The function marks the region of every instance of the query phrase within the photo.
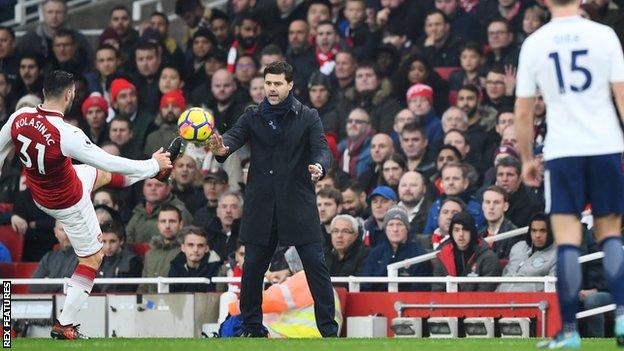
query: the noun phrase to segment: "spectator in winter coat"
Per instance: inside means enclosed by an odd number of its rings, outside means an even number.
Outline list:
[[[141,277],[143,267],[143,263],[140,257],[133,252],[128,247],[124,247],[125,241],[125,232],[123,226],[117,222],[113,221],[104,223],[101,227],[102,233],[103,249],[104,257],[98,273],[98,278],[114,278]],[[138,286],[134,285],[98,285],[96,287],[98,292],[106,293],[113,292],[136,292]]]
[[[364,222],[363,245],[374,247],[386,240],[386,237],[383,225],[385,216],[388,210],[398,202],[398,198],[395,192],[390,187],[384,186],[378,186],[372,191],[367,200],[370,204],[371,212],[371,216]]]
[[[375,133],[374,129],[371,127],[370,114],[361,108],[356,108],[348,114],[346,130],[347,132],[347,139],[342,141],[338,146],[338,151],[340,155],[338,162],[340,169],[350,174],[351,178],[356,179],[364,173],[370,166],[372,162],[370,151],[370,142]]]
[[[557,250],[554,242],[554,238],[548,217],[543,213],[536,213],[529,222],[529,229],[523,240],[517,243],[512,247],[508,263],[503,271],[503,277],[555,276]],[[544,284],[538,283],[501,283],[497,289],[500,292],[535,292],[544,290]]]
[[[171,261],[171,265],[168,276],[171,277],[194,277],[211,278],[217,275],[222,262],[218,254],[210,249],[206,235],[197,227],[189,226],[182,229],[179,236],[182,251]],[[215,291],[215,284],[172,284],[170,288],[170,292],[204,292]]]
[[[371,251],[366,261],[362,276],[387,276],[387,265],[396,262],[422,255],[425,251],[408,238],[409,224],[408,214],[402,206],[395,206],[388,210],[384,218],[383,226],[387,239],[383,241]],[[431,263],[427,261],[405,268],[399,269],[399,276],[431,276],[432,272],[431,267]],[[429,286],[421,284],[415,283],[413,284],[405,284],[399,285],[399,290],[404,291],[418,291],[429,290]],[[362,290],[375,290],[382,291],[388,289],[386,284],[368,284],[362,284]]]
[[[60,245],[60,249],[50,251],[43,256],[31,278],[67,278],[71,277],[78,264],[78,259],[64,230],[60,222],[56,221],[54,228],[54,234]],[[33,285],[29,287],[29,293],[61,293],[63,289],[61,285]]]
[[[355,218],[349,215],[337,215],[332,221],[330,227],[331,241],[331,245],[324,250],[325,260],[331,276],[356,276],[361,275],[367,258],[371,248],[363,246],[359,233],[359,223]]]
[[[469,185],[466,168],[462,164],[456,163],[449,163],[443,166],[441,173],[442,175],[442,187],[444,190],[444,194],[436,199],[430,209],[426,225],[424,231],[425,235],[433,232],[438,222],[437,220],[440,210],[442,202],[446,196],[455,196],[460,198],[467,204],[467,210],[473,217],[480,230],[485,224],[485,220],[481,209],[481,205],[475,200],[467,190]]]
[[[509,219],[505,218],[505,213],[509,207],[507,191],[498,186],[490,186],[484,191],[483,195],[482,208],[487,225],[484,229],[480,231],[480,236],[485,238],[516,229],[516,227]],[[523,239],[520,235],[510,238],[491,243],[490,246],[497,254],[500,259],[508,259],[511,248],[519,241]]]
[[[433,263],[433,276],[438,277],[455,276],[459,277],[474,276],[478,277],[493,276],[500,276],[502,271],[501,265],[497,256],[478,235],[474,220],[469,212],[462,212],[455,215],[451,221],[450,230],[450,243],[443,246]],[[497,288],[497,283],[473,283],[467,284],[459,284],[458,291],[493,291]],[[445,291],[445,284],[432,284],[432,291]]]

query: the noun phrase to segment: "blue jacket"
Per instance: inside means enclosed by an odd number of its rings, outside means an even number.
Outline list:
[[[370,253],[366,261],[362,276],[367,276],[378,277],[387,276],[387,265],[396,262],[421,255],[427,253],[415,243],[409,240],[404,244],[399,245],[396,252],[393,252],[391,245],[387,240],[382,240]],[[405,277],[409,276],[416,277],[421,276],[428,277],[432,276],[432,268],[430,260],[411,266],[406,269],[402,267],[399,271],[399,277]],[[399,291],[426,291],[430,290],[428,284],[412,283],[414,284],[403,284],[399,285]],[[361,286],[363,291],[380,291],[387,290],[387,284],[372,284],[368,283]]]
[[[426,131],[428,140],[430,144],[442,139],[443,139],[444,135],[441,124],[441,119],[437,115],[433,107],[432,107],[430,111],[422,120],[424,126]]]
[[[466,211],[471,214],[475,221],[478,231],[480,231],[484,228],[486,223],[482,210],[481,204],[471,197],[464,194],[459,196],[467,205]],[[431,234],[438,226],[438,218],[441,207],[442,202],[446,197],[446,195],[442,195],[435,200],[430,209],[428,215],[427,221],[424,230],[423,229],[424,234]]]
[[[12,262],[11,254],[7,247],[1,242],[0,243],[0,263],[8,263]]]
[[[368,246],[373,247],[379,246],[380,242],[387,241],[387,238],[384,229],[378,228],[377,223],[375,219],[372,215],[365,221],[363,225],[364,233],[364,237],[362,238],[364,245]]]

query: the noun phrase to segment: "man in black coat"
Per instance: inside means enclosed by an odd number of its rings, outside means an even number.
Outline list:
[[[241,314],[244,336],[257,337],[266,337],[267,331],[262,325],[261,297],[263,278],[278,243],[284,246],[295,246],[302,261],[306,276],[314,301],[315,316],[318,329],[323,337],[337,337],[338,326],[334,318],[334,299],[329,273],[323,257],[321,227],[316,205],[314,183],[324,176],[329,168],[330,156],[321,121],[316,110],[307,107],[293,97],[293,67],[282,60],[268,65],[264,71],[266,97],[258,107],[249,108],[223,137],[215,133],[210,142],[210,147],[219,162],[224,162],[227,156],[248,142],[252,151],[240,233],[240,239],[246,246],[241,293]]]

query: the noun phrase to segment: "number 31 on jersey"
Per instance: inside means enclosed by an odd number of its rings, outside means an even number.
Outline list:
[[[23,144],[20,150],[20,159],[26,168],[32,168],[32,159],[28,152],[28,149],[33,140],[21,134],[17,134],[17,140]],[[39,143],[35,143],[34,147],[36,151],[36,155],[37,167],[39,173],[45,176],[45,168],[44,164],[45,152],[45,145]]]

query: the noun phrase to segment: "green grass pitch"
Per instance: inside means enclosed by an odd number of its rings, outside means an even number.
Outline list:
[[[102,350],[119,351],[143,350],[148,351],[173,350],[178,351],[197,351],[201,350],[218,351],[286,351],[290,350],[301,351],[353,351],[357,350],[384,351],[416,351],[420,350],[431,351],[474,351],[536,350],[535,345],[537,339],[401,339],[388,338],[368,339],[291,339],[287,340],[269,339],[164,339],[114,339],[108,338],[79,341],[59,341],[48,339],[21,339],[13,340],[12,348],[16,350],[50,351],[61,350],[79,350],[98,351]],[[618,350],[613,339],[583,339],[581,350]]]

